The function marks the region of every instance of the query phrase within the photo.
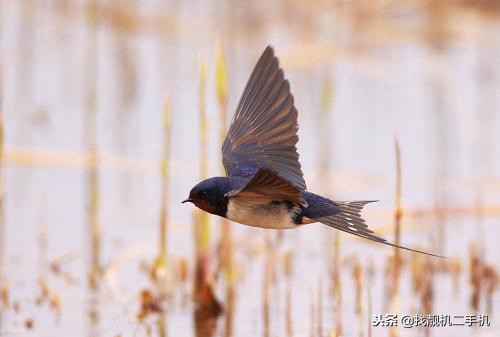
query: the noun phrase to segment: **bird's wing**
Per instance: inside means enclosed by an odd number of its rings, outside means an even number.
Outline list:
[[[296,190],[293,194],[299,194],[307,188],[302,173],[296,146],[298,139],[297,133],[298,127],[296,110],[288,81],[284,77],[283,71],[279,66],[278,60],[274,55],[272,47],[267,47],[257,63],[248,81],[235,113],[233,120],[222,148],[223,163],[228,177],[247,176],[246,183],[252,182],[261,186],[268,183],[274,185],[288,183],[286,195],[292,194],[291,188]],[[232,189],[242,191],[244,186],[240,186]]]
[[[267,204],[274,201],[286,201],[286,200],[298,205],[302,202],[302,192],[294,186],[287,180],[283,178],[271,170],[263,168],[258,170],[255,174],[247,178],[236,177],[237,182],[232,183],[230,179],[232,190],[225,195],[228,197],[232,197],[245,198],[246,200],[255,204]]]

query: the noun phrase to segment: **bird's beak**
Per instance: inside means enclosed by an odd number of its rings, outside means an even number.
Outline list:
[[[186,199],[180,203],[193,202],[193,199],[192,198],[188,198]]]

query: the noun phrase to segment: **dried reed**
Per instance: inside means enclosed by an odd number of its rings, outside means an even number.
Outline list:
[[[221,236],[220,246],[221,252],[220,259],[220,263],[224,272],[227,286],[226,291],[226,306],[225,327],[224,336],[231,336],[233,328],[233,316],[235,297],[233,262],[233,247],[232,230],[229,219],[221,218]],[[227,112],[228,108],[227,104],[228,96],[228,82],[225,57],[223,45],[220,40],[217,45],[216,58],[216,67],[215,72],[216,86],[215,84],[218,105],[219,109],[220,131],[220,145],[222,146],[226,136],[227,130],[226,126],[227,120]],[[221,166],[221,174],[224,175],[225,171],[223,166]]]
[[[291,287],[290,283],[291,283],[289,278],[287,278],[286,297],[285,302],[286,300],[285,307],[285,327],[286,335],[287,337],[291,337],[293,336],[292,315],[291,292]]]
[[[163,121],[162,125],[163,135],[163,156],[161,170],[161,175],[162,179],[161,190],[160,218],[159,225],[159,242],[158,253],[153,270],[153,277],[158,283],[160,293],[164,293],[165,280],[167,264],[167,247],[168,213],[168,199],[169,177],[170,141],[171,119],[171,110],[168,90],[164,95],[163,102],[163,110],[162,117]],[[159,284],[163,282],[163,286]]]
[[[481,290],[483,285],[483,281],[482,272],[483,262],[478,252],[477,246],[473,243],[470,248],[470,284],[472,289],[470,301],[470,305],[474,312],[477,313],[479,309]]]
[[[373,264],[371,260],[369,260],[368,266],[366,271],[367,275],[367,283],[366,281],[367,286],[368,308],[368,316],[367,323],[368,321],[368,326],[367,330],[368,330],[367,336],[372,337],[372,326],[371,322],[373,317],[373,312],[372,291],[372,285],[373,283],[375,270]]]
[[[199,292],[203,285],[208,283],[208,252],[210,241],[210,227],[208,214],[197,209],[193,212],[195,212],[194,234],[196,254],[194,288],[195,294]],[[207,118],[205,108],[206,86],[206,64],[204,59],[200,59],[200,67],[199,78],[200,84],[199,91],[199,110],[200,132],[200,178],[204,180],[207,176],[207,132],[208,134]]]
[[[223,44],[220,40],[217,45],[216,62],[215,77],[216,81],[215,86],[219,111],[220,133],[220,145],[222,146],[226,136],[227,130],[226,125],[227,121],[228,79],[224,54]],[[222,218],[221,221],[221,240],[220,245],[222,253],[221,256],[221,265],[226,277],[226,281],[230,288],[234,277],[232,270],[232,261],[233,257],[232,246],[232,228],[231,228],[229,219]],[[224,175],[225,171],[223,166],[221,166],[221,174]]]
[[[86,97],[85,102],[86,106],[85,123],[85,142],[90,154],[91,169],[87,174],[87,212],[88,234],[90,241],[90,257],[89,284],[92,289],[96,289],[98,285],[97,283],[101,272],[101,263],[100,259],[101,251],[101,226],[99,218],[99,185],[97,135],[97,72],[97,29],[98,23],[97,18],[98,4],[98,0],[89,0],[87,3],[87,9],[88,33],[87,60]]]
[[[400,144],[398,138],[396,137],[394,142],[396,159],[396,201],[394,217],[395,221],[395,244],[400,246],[401,225],[401,221],[403,213],[402,200],[402,188],[401,177],[402,173]],[[392,277],[390,299],[390,312],[398,312],[398,305],[399,283],[401,263],[400,250],[394,246],[394,255],[392,271],[393,272]],[[391,327],[390,332],[392,337],[397,335],[397,331],[396,327]]]
[[[335,318],[335,336],[341,336],[343,331],[342,326],[342,296],[340,270],[340,236],[339,231],[335,231],[334,253],[333,270],[333,294],[334,298]]]
[[[266,230],[265,234],[264,243],[265,255],[263,279],[262,290],[262,304],[263,326],[263,337],[270,337],[270,303],[269,295],[272,279],[273,260],[271,254],[271,241],[270,232]]]
[[[3,64],[0,59],[0,286],[5,282],[6,282],[4,273],[5,273],[4,259],[6,238],[5,219],[4,211],[5,197],[5,188],[3,176],[4,166],[4,135],[3,106],[4,88],[3,84],[4,70]]]
[[[212,324],[218,315],[222,312],[222,308],[215,296],[211,286],[210,263],[210,256],[209,254],[211,229],[210,228],[209,217],[207,213],[197,209],[194,214],[195,265],[193,292],[197,306],[194,315],[197,330],[212,329]],[[207,135],[208,131],[205,107],[206,85],[206,62],[201,58],[199,76],[200,84],[199,107],[200,131],[200,173],[201,179],[207,178]],[[196,322],[200,319],[207,320],[204,322]]]

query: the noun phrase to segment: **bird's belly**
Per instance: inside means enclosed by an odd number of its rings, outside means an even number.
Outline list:
[[[228,204],[226,216],[229,220],[255,227],[274,229],[281,229],[296,228],[297,226],[293,221],[290,215],[290,211],[285,204],[277,204],[253,205],[237,199],[239,198],[230,198]]]

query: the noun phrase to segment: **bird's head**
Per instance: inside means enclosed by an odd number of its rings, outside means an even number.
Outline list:
[[[225,196],[226,191],[227,193],[229,186],[227,177],[213,177],[205,180],[199,183],[192,188],[187,199],[181,203],[189,202],[193,203],[197,207],[209,213],[218,215],[224,217],[226,216],[228,199]]]

